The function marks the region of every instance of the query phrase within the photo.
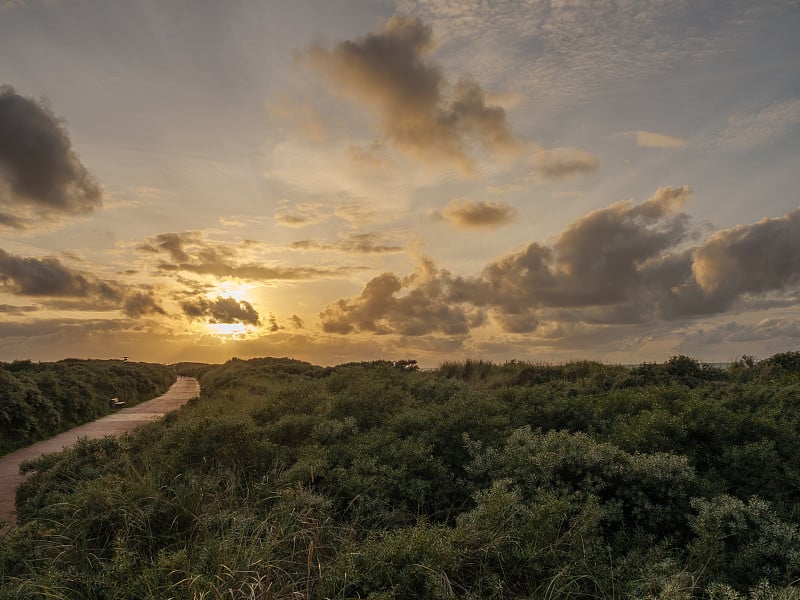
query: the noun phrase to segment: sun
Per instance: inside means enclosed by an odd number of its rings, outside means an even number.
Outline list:
[[[206,333],[223,340],[239,340],[258,336],[260,326],[246,322],[239,321],[231,322],[217,322],[207,321],[201,325]],[[238,303],[247,303],[252,307],[255,286],[242,283],[238,281],[224,281],[216,283],[213,289],[205,294],[211,302],[230,297]]]
[[[247,337],[254,332],[255,327],[253,326],[238,322],[236,323],[206,323],[205,326],[209,333],[217,337],[226,339],[241,338]]]

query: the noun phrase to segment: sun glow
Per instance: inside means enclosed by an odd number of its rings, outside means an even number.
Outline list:
[[[236,323],[206,323],[205,326],[208,332],[217,337],[229,339],[242,339],[247,337],[255,331],[255,327],[238,322]]]
[[[226,281],[217,283],[215,289],[207,294],[208,298],[227,297],[233,298],[238,302],[244,301],[251,302],[252,294],[251,292],[255,286],[246,284],[236,281]]]

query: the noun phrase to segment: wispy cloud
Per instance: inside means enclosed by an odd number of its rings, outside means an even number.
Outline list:
[[[525,0],[506,0],[502,2],[431,0],[426,2],[396,1],[399,13],[418,17],[431,24],[437,36],[451,51],[450,62],[471,70],[489,86],[514,82],[515,90],[538,102],[551,105],[582,102],[610,83],[644,76],[656,78],[683,63],[694,62],[730,51],[752,27],[775,15],[792,9],[785,3],[755,3],[745,0],[704,2],[688,11],[684,3],[647,0],[632,2],[529,2]],[[478,46],[481,52],[469,51]]]
[[[641,147],[654,148],[676,148],[685,146],[689,143],[687,140],[664,134],[645,130],[638,130],[634,131],[627,131],[620,134],[624,136],[635,139],[637,145]]]
[[[582,174],[592,173],[598,169],[599,163],[598,159],[590,153],[581,149],[565,147],[546,150],[539,150],[533,154],[534,174],[536,178],[544,180],[558,180]]]
[[[474,228],[493,229],[512,221],[515,214],[514,209],[505,202],[471,201],[460,199],[454,199],[449,202],[437,215],[458,228]]]
[[[158,260],[155,266],[156,271],[165,274],[185,273],[220,278],[233,278],[263,282],[278,280],[302,280],[343,276],[354,271],[356,267],[339,266],[335,267],[307,266],[295,266],[276,264],[266,264],[262,261],[255,261],[249,254],[251,243],[246,240],[237,244],[231,244],[209,239],[199,232],[161,233],[138,246],[139,251],[147,255],[155,255],[169,260]]]
[[[734,149],[744,149],[766,145],[790,133],[800,122],[800,98],[793,98],[758,108],[746,113],[736,115],[729,117],[727,126],[712,143],[713,146]]]
[[[288,246],[294,250],[331,251],[358,254],[381,254],[402,252],[405,247],[393,244],[382,235],[375,233],[363,233],[361,234],[349,234],[334,242],[324,242],[316,240],[300,240],[292,243]]]

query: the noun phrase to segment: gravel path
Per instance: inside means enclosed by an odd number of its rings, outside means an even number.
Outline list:
[[[13,452],[0,458],[0,522],[9,522],[15,519],[14,511],[15,490],[25,477],[19,473],[20,464],[24,461],[35,458],[47,453],[57,452],[73,444],[81,437],[100,438],[129,431],[139,425],[161,417],[166,413],[178,408],[190,399],[198,395],[200,388],[196,379],[188,377],[181,377],[163,395],[129,408],[120,409],[111,414],[89,423],[84,424],[50,438]]]

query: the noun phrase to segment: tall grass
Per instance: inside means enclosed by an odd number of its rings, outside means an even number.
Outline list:
[[[797,484],[800,480],[800,395],[793,363],[783,359],[744,367],[749,373],[706,374],[684,359],[638,372],[584,361],[558,365],[451,363],[434,372],[421,372],[384,361],[323,368],[284,359],[260,359],[217,366],[204,373],[202,397],[163,419],[119,439],[84,440],[71,450],[30,463],[32,475],[18,493],[19,528],[0,534],[0,598],[138,599],[143,598],[631,598],[795,598],[800,568]]]

